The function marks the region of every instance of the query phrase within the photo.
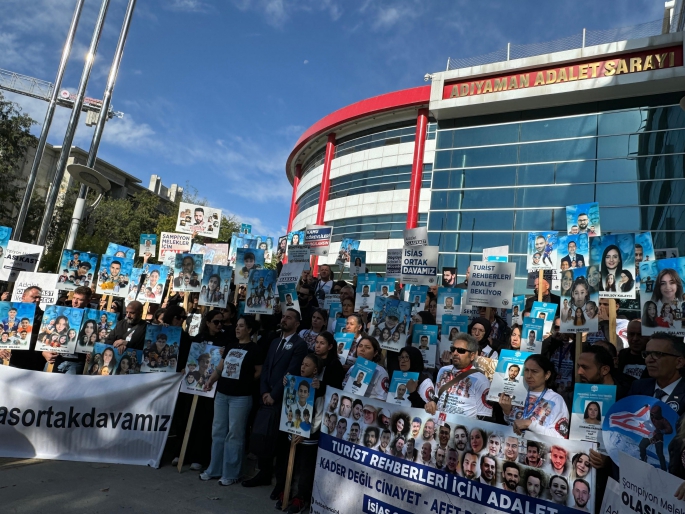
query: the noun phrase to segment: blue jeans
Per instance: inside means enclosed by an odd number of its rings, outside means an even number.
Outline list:
[[[217,392],[214,404],[214,415],[212,429],[211,461],[206,473],[212,477],[220,477],[226,479],[237,479],[241,478],[247,420],[252,406],[252,396],[230,396]]]

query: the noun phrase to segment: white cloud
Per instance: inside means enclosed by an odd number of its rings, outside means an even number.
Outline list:
[[[197,12],[201,13],[208,12],[210,8],[209,4],[201,0],[171,0],[165,3],[165,7],[170,10],[182,12]]]
[[[309,63],[309,61],[305,59],[304,62],[305,65]]]
[[[342,16],[343,10],[338,0],[233,0],[234,5],[241,11],[253,11],[261,14],[269,25],[276,27],[282,27],[297,12],[326,12],[332,21],[336,21]]]

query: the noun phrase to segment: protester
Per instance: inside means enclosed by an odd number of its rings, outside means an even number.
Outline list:
[[[0,349],[0,359],[4,360],[9,359],[9,365],[16,368],[28,370],[39,371],[43,370],[45,366],[46,360],[44,356],[41,352],[36,352],[35,348],[43,318],[43,311],[40,307],[42,292],[41,288],[37,286],[31,286],[26,288],[22,294],[21,301],[27,303],[35,303],[35,311],[34,320],[31,333],[29,349],[22,351],[13,351]]]
[[[117,324],[107,337],[106,343],[114,346],[118,351],[120,355],[127,349],[143,350],[145,335],[147,324],[142,318],[143,304],[137,301],[131,301],[126,307],[126,311],[125,318],[117,323]]]
[[[262,368],[262,357],[256,344],[251,340],[253,326],[245,317],[241,317],[235,327],[237,341],[229,341],[225,342],[221,361],[204,387],[207,392],[217,382],[211,438],[211,461],[209,466],[200,476],[201,481],[220,477],[219,485],[231,485],[239,481],[241,477],[247,419],[252,405],[252,391],[254,382],[259,379]],[[214,321],[224,321],[221,312],[213,311],[215,315],[207,318],[206,323],[217,325]],[[219,335],[209,333],[210,337]]]
[[[317,335],[314,348],[314,352],[321,361],[321,367],[318,376],[314,378],[312,386],[316,389],[320,389],[324,396],[328,386],[338,389],[342,389],[342,385],[345,375],[345,371],[340,361],[336,350],[337,346],[334,336],[329,331],[324,331]]]
[[[571,404],[573,395],[575,360],[575,340],[573,334],[561,333],[560,328],[561,321],[559,317],[554,318],[551,335],[543,341],[541,354],[548,358],[554,365],[555,375],[555,390],[565,399],[567,406]]]
[[[500,347],[500,351],[506,349],[520,351],[521,347],[521,325],[513,324],[510,331],[509,340]]]
[[[45,370],[47,371],[49,364],[53,364],[53,372],[68,374],[82,374],[85,364],[86,354],[59,354],[45,351],[47,352],[41,352],[46,362]],[[84,309],[89,307],[92,294],[92,291],[89,287],[81,286],[76,288],[73,292],[71,303],[72,308]]]
[[[578,367],[577,372],[581,383],[585,383],[601,385],[617,385],[616,396],[617,401],[627,396],[632,380],[624,376],[617,371],[614,365],[614,360],[609,352],[602,345],[597,344],[590,346],[585,346],[578,360]]]
[[[480,350],[478,343],[474,337],[468,334],[458,333],[450,349],[452,356],[452,364],[441,368],[438,373],[436,383],[437,393],[425,407],[426,411],[433,414],[438,410],[451,414],[459,414],[489,418],[492,414],[492,409],[485,401],[486,394],[491,384],[485,375],[473,367],[473,363]]]
[[[545,357],[539,354],[532,354],[524,361],[524,376],[528,391],[523,407],[512,406],[510,397],[506,393],[502,395],[499,402],[508,422],[512,426],[515,433],[521,435],[527,430],[543,435],[562,438],[567,438],[569,431],[569,412],[565,402],[561,396],[552,390],[555,372],[552,363]]]
[[[309,351],[313,353],[317,337],[325,328],[328,318],[328,313],[323,309],[318,308],[314,309],[309,319],[311,319],[311,327],[300,331],[299,335],[307,344]]]
[[[659,332],[652,335],[643,354],[647,370],[651,378],[637,380],[633,382],[628,393],[629,396],[640,395],[653,397],[677,408],[678,415],[682,416],[685,412],[685,382],[681,376],[681,370],[685,365],[685,344],[682,340],[664,332]]]
[[[346,327],[343,332],[349,333],[353,333],[354,337],[345,365],[346,369],[350,367],[355,363],[357,356],[358,346],[362,339],[364,325],[359,315],[353,314],[347,317]]]
[[[497,309],[493,308],[489,308],[490,314],[488,318],[487,314],[488,308],[480,307],[478,309],[480,317],[487,319],[490,323],[491,329],[489,336],[490,344],[494,348],[500,349],[502,345],[507,343],[509,340],[511,331],[505,320],[496,313]]]
[[[558,295],[551,293],[549,282],[543,278],[542,283],[542,302],[556,304],[557,308],[556,314],[559,314],[560,297]],[[533,303],[538,301],[538,295],[540,287],[539,282],[539,277],[535,278],[534,287],[534,295],[528,298],[525,303],[524,310],[530,312],[533,306]]]
[[[370,382],[367,387],[364,396],[381,400],[385,400],[388,392],[389,382],[387,371],[381,366],[382,352],[379,342],[373,336],[363,335],[357,347],[357,352],[358,356],[364,358],[377,364]],[[343,389],[350,378],[351,368],[349,368],[343,381]]]
[[[491,334],[492,330],[490,322],[486,319],[482,317],[478,317],[471,322],[468,327],[468,333],[476,339],[479,349],[479,355],[496,360],[498,359],[498,352],[496,351],[495,344],[491,338]]]
[[[428,374],[424,372],[424,362],[421,352],[418,348],[411,346],[405,346],[399,353],[399,370],[402,372],[414,372],[419,374],[418,380],[411,380],[406,384],[409,394],[408,398],[413,408],[425,408],[426,403],[430,402],[435,393],[432,379]]]
[[[281,405],[284,388],[282,381],[284,376],[288,374],[299,376],[302,361],[307,353],[307,345],[297,333],[300,322],[300,313],[294,309],[288,308],[281,316],[281,334],[272,340],[261,372],[260,381],[261,401],[255,424],[261,423],[258,435],[261,444],[253,446],[253,452],[259,453],[259,472],[252,478],[241,483],[246,487],[253,487],[271,484],[273,472],[274,442],[278,433]]]
[[[319,266],[319,277],[313,289],[313,295],[321,308],[323,307],[326,294],[330,294],[334,283],[332,279],[332,271],[329,265],[325,264]]]
[[[645,360],[642,356],[642,352],[645,350],[649,337],[641,335],[642,323],[640,319],[634,319],[628,323],[626,334],[628,341],[629,347],[623,349],[618,352],[618,371],[631,377],[636,379],[645,378],[650,378],[646,368]]]
[[[288,440],[297,447],[293,469],[297,477],[296,484],[297,494],[292,499],[286,512],[292,514],[310,511],[310,499],[312,495],[321,422],[323,416],[324,394],[323,390],[317,389],[315,393],[315,401],[309,438],[305,438],[301,436],[288,435]],[[278,449],[277,460],[277,480],[275,488],[271,494],[272,499],[277,496],[276,509],[282,510],[284,492],[288,467],[290,444],[281,444]],[[314,354],[309,354],[304,357],[301,367],[300,376],[314,379],[321,373],[323,366],[321,360]]]

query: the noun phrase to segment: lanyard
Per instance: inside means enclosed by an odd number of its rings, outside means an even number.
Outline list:
[[[523,416],[524,419],[528,419],[534,412],[539,403],[541,402],[548,388],[545,388],[531,407],[527,407],[529,404],[530,394],[530,390],[527,394],[525,402],[526,407],[524,407],[524,411]]]

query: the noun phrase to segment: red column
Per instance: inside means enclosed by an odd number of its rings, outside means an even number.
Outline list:
[[[326,206],[330,188],[330,175],[331,165],[335,152],[335,133],[328,134],[321,184],[320,193],[316,222],[317,225],[321,225],[324,223]],[[318,276],[318,257],[314,256],[311,263],[312,270],[314,277]]]
[[[317,214],[316,224],[324,224],[325,210],[330,188],[330,176],[331,164],[334,157],[335,149],[335,134],[331,132],[328,136],[321,184],[320,197]]]
[[[290,232],[292,229],[293,222],[296,215],[297,207],[297,191],[299,184],[301,176],[301,164],[297,164],[293,180],[293,189],[290,209],[288,225],[287,226],[287,232]]]
[[[428,119],[428,109],[424,108],[418,110],[414,150],[410,188],[406,229],[417,228],[419,205],[422,181],[422,176],[426,135]]]

